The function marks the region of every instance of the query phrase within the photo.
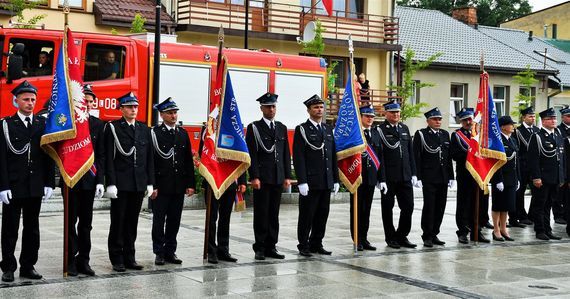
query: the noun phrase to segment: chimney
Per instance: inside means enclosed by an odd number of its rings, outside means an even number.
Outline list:
[[[471,6],[467,6],[465,7],[454,8],[452,11],[452,16],[453,18],[462,22],[468,25],[473,26],[477,24],[477,9]]]
[[[533,40],[533,31],[529,31],[529,33],[528,40],[531,41]]]

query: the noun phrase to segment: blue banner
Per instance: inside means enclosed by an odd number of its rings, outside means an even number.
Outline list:
[[[498,122],[498,118],[495,107],[491,89],[489,85],[487,85],[488,99],[487,98],[488,103],[487,107],[488,123],[489,128],[487,149],[493,151],[499,152],[500,153],[504,153],[505,151],[501,136],[501,131]]]
[[[339,160],[355,154],[363,152],[365,148],[364,143],[364,137],[361,129],[361,125],[359,107],[356,100],[354,87],[354,72],[351,70],[348,77],[342,101],[339,104],[338,116],[334,132],[335,142],[337,153],[337,159]]]
[[[74,124],[72,117],[70,97],[70,90],[69,92],[66,76],[66,67],[64,63],[66,60],[63,53],[64,46],[62,45],[59,52],[54,76],[50,101],[44,136],[50,136],[50,134],[58,135],[66,131],[74,130],[73,124]]]
[[[226,71],[226,78],[223,90],[223,95],[220,110],[218,133],[216,144],[216,154],[218,158],[241,161],[244,162],[249,163],[250,159],[245,138],[244,128],[241,119],[236,99],[235,98],[229,72]]]

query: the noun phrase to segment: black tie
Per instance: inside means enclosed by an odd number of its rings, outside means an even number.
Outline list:
[[[370,130],[368,129],[366,129],[364,130],[366,138],[369,139],[370,139]]]
[[[31,132],[32,126],[30,117],[25,117],[26,126],[30,134],[31,134]]]
[[[271,131],[274,131],[275,130],[274,123],[272,122],[270,122],[270,127]]]
[[[321,134],[322,136],[323,134],[323,130],[321,125],[319,124],[317,124],[317,128]]]
[[[136,125],[133,124],[129,125],[133,132],[135,131],[135,126]]]

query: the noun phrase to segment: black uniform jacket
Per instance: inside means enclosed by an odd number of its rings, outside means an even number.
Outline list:
[[[531,179],[541,179],[543,184],[560,184],[565,181],[564,162],[564,151],[563,140],[561,135],[556,128],[553,134],[550,133],[543,128],[541,128],[539,132],[534,134],[529,145],[528,156],[528,160],[527,161]]]
[[[418,130],[415,135],[413,140],[414,154],[417,171],[417,178],[423,182],[437,184],[448,183],[448,181],[454,179],[454,177],[452,161],[449,149],[450,147],[450,136],[448,132],[441,129],[436,133],[429,127]],[[426,146],[430,149],[434,150],[438,148],[442,149],[440,153],[430,153],[423,147]],[[425,145],[423,144],[420,132],[423,134]]]
[[[124,118],[120,118],[107,124],[105,131],[106,167],[106,180],[107,185],[115,185],[119,191],[140,192],[145,191],[147,185],[154,185],[154,161],[152,144],[150,130],[143,122],[135,121],[135,130],[131,128]],[[110,125],[114,126],[117,137],[122,147],[127,154],[134,145],[137,151],[130,156],[123,156],[115,146],[115,140]]]
[[[501,135],[503,144],[505,149],[505,153],[508,159],[507,163],[502,166],[494,175],[491,180],[492,185],[502,182],[505,187],[516,187],[518,182],[521,180],[520,171],[520,164],[518,154],[519,148],[518,150],[517,140],[513,138],[513,133],[508,140],[502,133]]]
[[[538,127],[533,125],[532,128],[528,129],[522,124],[517,127],[515,132],[512,137],[516,139],[519,150],[518,155],[520,158],[521,167],[525,167],[527,162],[528,145],[529,145],[532,135],[540,131]]]
[[[468,145],[458,136],[458,132],[462,132],[465,137],[470,138],[471,134],[470,131],[462,128],[456,130],[452,134],[450,140],[450,153],[453,160],[456,161],[456,168],[457,180],[464,180],[472,178],[471,174],[469,172],[466,168],[466,161],[467,157]]]
[[[370,128],[370,137],[365,135],[367,144],[370,146],[376,155],[380,163],[380,166],[378,170],[375,167],[373,162],[365,150],[362,154],[362,184],[371,186],[375,186],[379,182],[383,181],[382,178],[385,178],[385,164],[382,154],[382,144],[379,132],[374,128]]]
[[[319,190],[332,189],[334,184],[339,182],[339,176],[337,163],[335,143],[332,128],[326,124],[320,123],[323,128],[321,133],[309,120],[296,127],[294,135],[293,154],[293,159],[295,170],[297,176],[298,184],[308,183],[310,189]],[[303,128],[308,142],[314,146],[319,147],[324,143],[324,148],[321,150],[316,150],[311,148],[304,139],[301,134],[301,128]]]
[[[0,191],[6,190],[10,190],[14,198],[20,198],[39,197],[44,196],[44,187],[55,187],[55,165],[53,161],[40,147],[40,140],[44,132],[46,120],[45,118],[37,115],[33,115],[32,120],[32,127],[30,131],[17,114],[0,121],[0,124],[6,123],[8,127],[9,140],[13,147],[17,151],[23,149],[26,144],[30,143],[30,151],[28,160],[28,152],[18,155],[14,153],[9,149],[4,130],[0,127]]]
[[[416,176],[416,166],[413,152],[412,137],[407,126],[403,123],[399,123],[395,125],[391,125],[386,119],[383,123],[378,126],[378,130],[381,130],[386,140],[385,143],[383,139],[383,156],[385,163],[386,170],[385,172],[386,176],[385,181],[390,182],[402,182],[411,180],[412,176]],[[400,146],[393,149],[389,147],[395,145],[399,142]]]
[[[566,126],[565,124],[561,123],[558,127],[558,129],[563,139],[564,147],[565,154],[564,155],[565,166],[566,178],[566,182],[570,182],[570,126]]]
[[[157,146],[163,154],[167,154],[172,149],[174,149],[174,156],[168,159],[164,159],[155,148],[154,152],[155,178],[155,182],[154,189],[158,189],[161,194],[178,194],[185,193],[187,188],[195,188],[194,166],[192,156],[192,152],[190,140],[186,130],[178,125],[175,129],[170,130],[163,124],[152,129],[156,137],[157,144],[152,146]]]
[[[291,158],[287,132],[287,127],[278,121],[274,121],[275,125],[274,133],[262,118],[261,120],[251,123],[247,128],[246,140],[251,160],[249,171],[249,180],[258,179],[263,183],[272,184],[282,184],[285,179],[291,179]],[[271,149],[275,144],[275,151],[268,154],[258,142],[255,137],[252,125],[255,125],[259,133],[262,142],[266,149]]]

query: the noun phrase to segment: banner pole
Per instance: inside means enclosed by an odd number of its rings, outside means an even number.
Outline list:
[[[357,253],[358,241],[358,193],[357,189],[354,193],[353,200],[353,249],[355,254]]]
[[[68,205],[69,197],[69,188],[65,182],[63,185],[63,194],[64,216],[64,232],[63,236],[64,240],[63,249],[63,277],[67,277],[68,271],[68,263],[69,241],[69,220],[68,222],[69,214],[69,209]]]
[[[475,203],[474,216],[473,214],[474,220],[474,240],[477,244],[479,240],[479,207],[480,193],[480,189],[478,185],[476,186],[475,199],[474,205]]]

